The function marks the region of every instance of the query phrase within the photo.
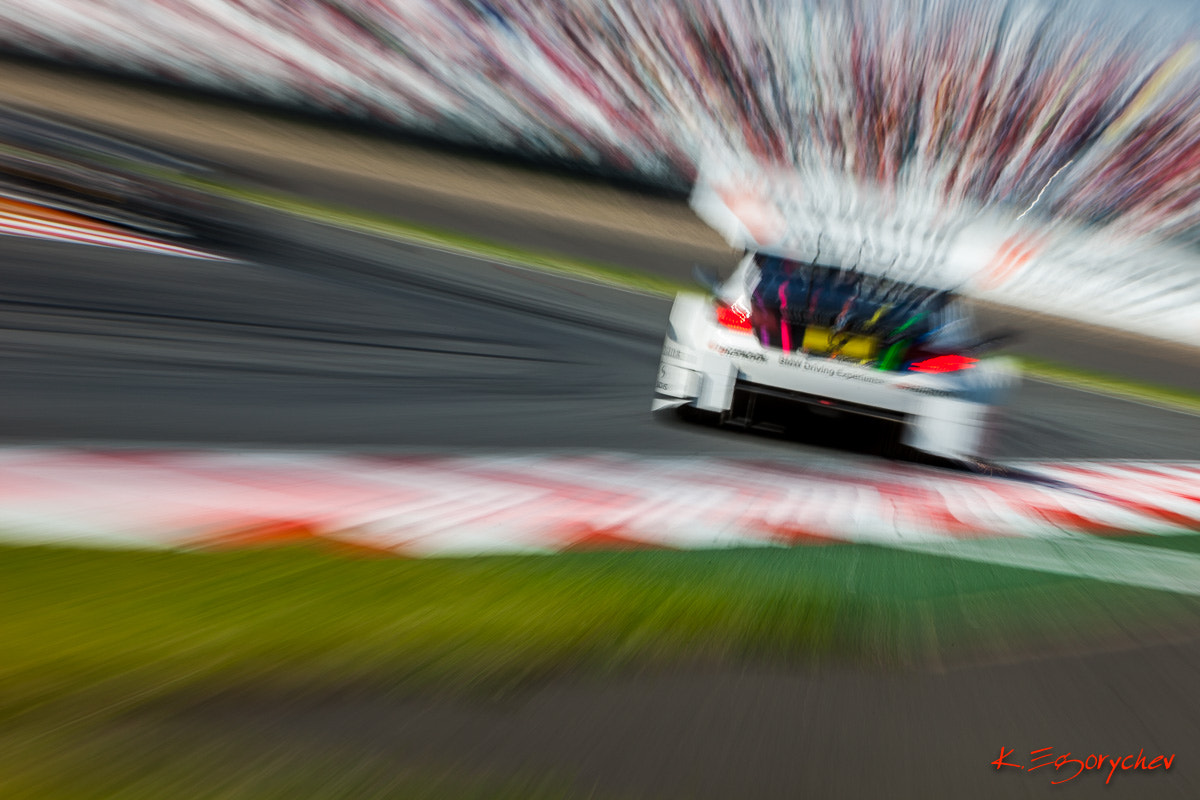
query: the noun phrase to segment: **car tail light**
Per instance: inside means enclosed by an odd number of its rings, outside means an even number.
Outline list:
[[[924,373],[942,373],[958,371],[974,367],[978,360],[967,356],[948,354],[928,358],[912,363],[909,368],[912,371]]]
[[[749,314],[736,306],[730,306],[719,302],[716,306],[717,322],[724,327],[741,332],[752,332],[752,325]]]

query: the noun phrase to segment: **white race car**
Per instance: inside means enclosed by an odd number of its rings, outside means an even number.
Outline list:
[[[911,284],[880,274],[805,262],[782,252],[750,251],[727,281],[706,280],[711,295],[679,294],[673,306],[660,362],[653,410],[685,409],[720,424],[755,425],[765,411],[808,406],[825,415],[866,416],[892,421],[900,426],[899,443],[933,456],[962,461],[984,457],[995,410],[1020,379],[1012,359],[980,357],[989,344],[978,339],[961,301],[950,291]]]

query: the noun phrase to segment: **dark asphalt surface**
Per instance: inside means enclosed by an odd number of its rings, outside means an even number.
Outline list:
[[[1195,798],[1200,781],[1195,745],[1200,741],[1200,704],[1191,688],[1200,666],[1200,645],[1188,643],[938,672],[885,672],[847,665],[784,670],[756,666],[720,670],[701,667],[600,680],[558,679],[501,703],[396,696],[367,691],[295,696],[258,689],[197,703],[171,720],[182,736],[226,737],[230,730],[269,731],[275,745],[305,750],[324,742],[394,759],[399,764],[502,777],[549,775],[579,798],[643,798],[647,800],[768,800],[882,798],[916,800],[976,798],[1102,798]],[[1090,754],[1176,755],[1170,772],[1118,771],[1107,785],[1108,770],[1086,772],[1059,786],[1050,785],[1075,773],[1071,764],[1028,771],[991,766],[1003,745],[1009,762],[1034,767],[1030,752],[1050,746],[1054,756],[1084,759]]]
[[[0,239],[0,323],[5,331],[0,370],[6,389],[0,396],[1,439],[11,442],[172,443],[270,446],[490,450],[613,450],[640,453],[839,458],[852,455],[808,446],[855,438],[858,425],[820,426],[800,443],[671,423],[647,413],[668,301],[266,214],[252,263],[223,263],[11,238]],[[997,447],[1000,458],[1191,458],[1200,439],[1200,418],[1037,382],[1026,382],[1014,403]]]
[[[357,209],[535,251],[588,260],[690,282],[694,265],[700,265],[726,276],[736,264],[736,254],[716,254],[704,243],[681,245],[649,237],[614,235],[611,230],[577,221],[550,222],[481,202],[457,202],[413,188],[320,168],[263,158],[252,159],[215,147],[204,155],[227,163],[234,172],[259,185],[345,208]],[[977,314],[982,330],[1010,330],[1018,335],[1010,352],[1200,394],[1200,350],[1145,337],[1153,332],[1155,320],[1146,320],[1145,330],[1127,332],[1099,328],[1009,308],[980,305]],[[666,198],[654,198],[654,203],[670,204]]]

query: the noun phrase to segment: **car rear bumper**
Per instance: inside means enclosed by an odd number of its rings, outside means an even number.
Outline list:
[[[885,372],[869,366],[801,353],[789,353],[762,347],[752,335],[725,330],[707,320],[703,304],[677,302],[661,356],[653,410],[687,406],[728,416],[734,405],[735,393],[764,397],[805,407],[895,422],[904,426],[904,443],[932,454],[953,458],[981,457],[994,407],[1017,382],[1015,370],[1007,364],[980,364],[979,368],[955,375]]]

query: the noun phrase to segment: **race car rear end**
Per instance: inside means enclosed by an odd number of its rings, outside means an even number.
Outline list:
[[[1019,380],[1011,359],[983,358],[969,319],[952,293],[855,271],[799,261],[763,252],[749,254],[727,282],[712,285],[712,296],[681,294],[673,305],[660,363],[653,409],[691,408],[721,423],[752,424],[767,408],[808,407],[824,413],[881,419],[898,425],[901,443],[924,453],[951,459],[972,459],[984,456],[995,409]]]

